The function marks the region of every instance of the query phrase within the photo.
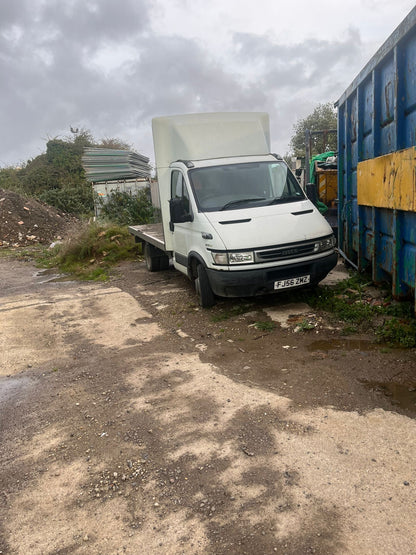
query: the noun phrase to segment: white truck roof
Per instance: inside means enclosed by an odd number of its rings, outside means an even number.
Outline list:
[[[201,160],[192,160],[192,166],[196,168],[200,168],[216,166],[232,164],[240,164],[258,162],[276,162],[276,155],[268,154],[269,155],[241,156],[222,158],[216,158]],[[180,167],[181,161],[171,163],[170,167]]]
[[[153,140],[154,144],[156,167],[160,169],[169,167],[170,163],[177,160],[199,160],[247,155],[264,155],[270,153],[270,130],[268,114],[263,112],[216,112],[157,117],[152,120]]]

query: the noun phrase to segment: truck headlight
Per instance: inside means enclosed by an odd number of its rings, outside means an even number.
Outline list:
[[[213,262],[217,265],[230,265],[245,264],[249,264],[254,262],[254,254],[252,251],[236,252],[217,252],[211,251]]]
[[[336,240],[334,235],[325,238],[321,240],[316,242],[314,246],[314,252],[322,252],[334,248],[336,244]]]
[[[254,253],[252,252],[230,252],[229,255],[229,264],[242,264],[253,263],[254,261]]]

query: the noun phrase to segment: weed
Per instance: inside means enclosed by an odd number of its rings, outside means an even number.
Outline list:
[[[386,299],[385,314],[399,318],[409,318],[413,317],[414,305],[412,302],[402,301],[400,302],[389,299]]]
[[[296,329],[298,331],[309,331],[313,329],[315,329],[315,325],[311,322],[306,319],[303,320],[297,324]]]
[[[358,333],[359,331],[358,327],[353,325],[347,325],[341,330],[341,334],[344,335],[352,335]]]
[[[416,347],[416,322],[396,318],[392,318],[386,321],[376,329],[376,335],[379,341],[386,343],[391,346],[399,346],[407,348],[411,348]]]
[[[11,249],[2,247],[0,250],[0,259],[2,259],[13,258],[15,255]]]
[[[216,323],[221,322],[230,318],[231,317],[229,313],[219,313],[221,314],[216,314],[211,318],[212,322]]]
[[[266,331],[271,331],[275,328],[275,324],[273,322],[267,321],[259,321],[254,323],[254,327],[259,330]]]
[[[221,322],[229,319],[236,316],[241,315],[249,311],[252,306],[252,303],[246,303],[244,304],[239,304],[234,306],[229,310],[225,310],[213,315],[211,320],[214,322]]]
[[[6,247],[0,248],[0,258],[6,258],[4,259],[12,258],[20,260],[30,261],[32,260],[43,252],[43,247],[39,245],[36,245],[28,247],[22,248]]]
[[[409,302],[397,302],[391,299],[386,292],[377,302],[369,295],[367,289],[371,282],[367,276],[357,273],[331,287],[321,285],[313,292],[307,291],[301,292],[301,299],[315,309],[322,310],[347,323],[341,332],[344,336],[374,329],[379,342],[383,342],[389,345],[411,348],[416,346],[416,322],[413,316],[414,305]],[[383,325],[379,324],[381,318],[385,319]]]
[[[96,267],[89,272],[87,271],[83,272],[78,276],[80,280],[87,281],[107,281],[109,278],[108,270],[105,268],[100,267]]]
[[[331,287],[321,287],[317,290],[318,294],[311,294],[310,292],[305,300],[314,308],[326,311],[332,313],[340,319],[353,325],[366,327],[371,322],[372,318],[380,312],[380,307],[368,303],[364,298],[364,291],[365,287],[369,283],[359,273]]]

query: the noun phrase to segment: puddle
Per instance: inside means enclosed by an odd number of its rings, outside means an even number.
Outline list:
[[[32,383],[31,379],[27,377],[15,377],[11,378],[0,378],[0,405],[10,400],[18,395]]]
[[[48,268],[46,269],[40,270],[35,273],[36,276],[41,276],[54,274],[55,272],[56,271],[52,268]]]
[[[371,351],[380,349],[380,345],[376,344],[369,340],[363,339],[342,339],[340,340],[318,340],[313,342],[306,347],[308,351],[324,351],[326,352],[334,350],[353,351]]]
[[[35,277],[46,278],[38,283],[41,284],[53,282],[57,282],[72,281],[74,279],[64,274],[56,273],[56,269],[47,269],[36,272],[34,275]]]
[[[381,394],[389,398],[392,404],[403,409],[406,409],[416,413],[416,384],[411,385],[407,385],[391,382],[376,382],[363,380],[359,380],[359,382],[375,393]]]
[[[47,281],[54,282],[74,282],[74,278],[70,276],[64,275],[58,275],[54,278]]]

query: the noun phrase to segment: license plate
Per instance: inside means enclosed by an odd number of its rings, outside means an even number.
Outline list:
[[[310,283],[310,275],[305,275],[307,276],[303,276],[277,281],[274,284],[274,288],[275,290],[279,289],[295,287],[303,285]]]

